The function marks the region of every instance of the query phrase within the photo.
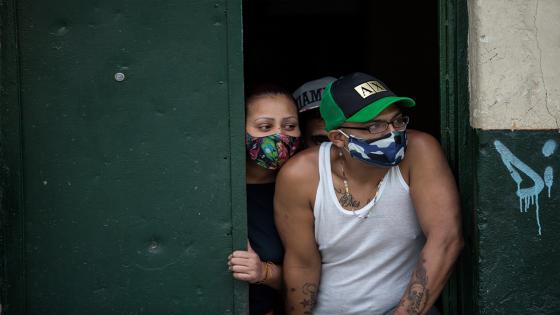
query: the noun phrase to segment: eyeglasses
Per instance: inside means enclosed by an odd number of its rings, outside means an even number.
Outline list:
[[[407,116],[399,116],[390,121],[376,120],[372,122],[369,126],[365,127],[355,127],[341,126],[338,128],[353,129],[364,130],[368,130],[370,134],[376,134],[381,133],[387,130],[390,124],[397,130],[404,130],[408,124],[411,119]]]

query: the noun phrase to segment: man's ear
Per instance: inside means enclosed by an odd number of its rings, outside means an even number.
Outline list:
[[[336,129],[328,132],[328,137],[331,142],[340,149],[343,149],[347,141],[347,137],[341,133],[338,129]]]

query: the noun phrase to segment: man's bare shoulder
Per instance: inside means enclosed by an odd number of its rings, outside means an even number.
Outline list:
[[[427,133],[416,130],[409,130],[407,132],[408,141],[407,146],[407,150],[403,161],[400,165],[401,171],[407,183],[409,183],[409,173],[411,169],[415,169],[436,166],[437,164],[442,162],[443,154],[440,144],[433,136]]]
[[[437,139],[431,135],[427,133],[421,131],[415,130],[408,130],[407,133],[408,136],[407,153],[412,156],[418,155],[433,154],[439,154],[441,151],[441,147]]]
[[[280,170],[277,179],[283,180],[303,182],[308,183],[318,177],[319,172],[318,169],[318,164],[319,146],[306,149],[298,153],[289,159],[286,163]]]

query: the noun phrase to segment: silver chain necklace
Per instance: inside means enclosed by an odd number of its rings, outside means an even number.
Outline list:
[[[384,180],[384,176],[380,181],[377,186],[377,190],[375,195],[373,199],[373,204],[364,215],[360,215],[356,214],[357,206],[358,201],[354,200],[353,196],[351,195],[347,178],[344,169],[343,164],[344,162],[341,158],[341,171],[343,179],[344,189],[339,201],[340,203],[347,204],[351,207],[353,215],[358,218],[366,220],[369,217],[370,213],[380,196],[380,189]],[[339,156],[342,158],[343,155],[342,152],[339,152]]]

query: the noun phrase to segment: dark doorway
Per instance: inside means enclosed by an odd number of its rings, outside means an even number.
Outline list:
[[[411,118],[410,128],[427,132],[439,139],[441,135],[440,108],[440,99],[438,13],[438,1],[384,1],[350,0],[343,1],[243,0],[244,60],[245,87],[264,82],[279,84],[293,91],[305,82],[327,76],[337,77],[356,71],[366,72],[377,77],[387,84],[397,95],[412,97],[418,105],[409,110]],[[436,304],[440,310],[444,309],[441,299]]]
[[[357,0],[335,1],[244,0],[244,45],[246,86],[263,81],[272,81],[293,90],[305,82],[325,76],[337,77],[356,71],[370,73],[385,82],[398,95],[409,96],[416,100],[418,106],[411,110],[411,121],[410,128],[423,130],[439,138],[440,128],[438,65],[438,1],[361,1]]]

